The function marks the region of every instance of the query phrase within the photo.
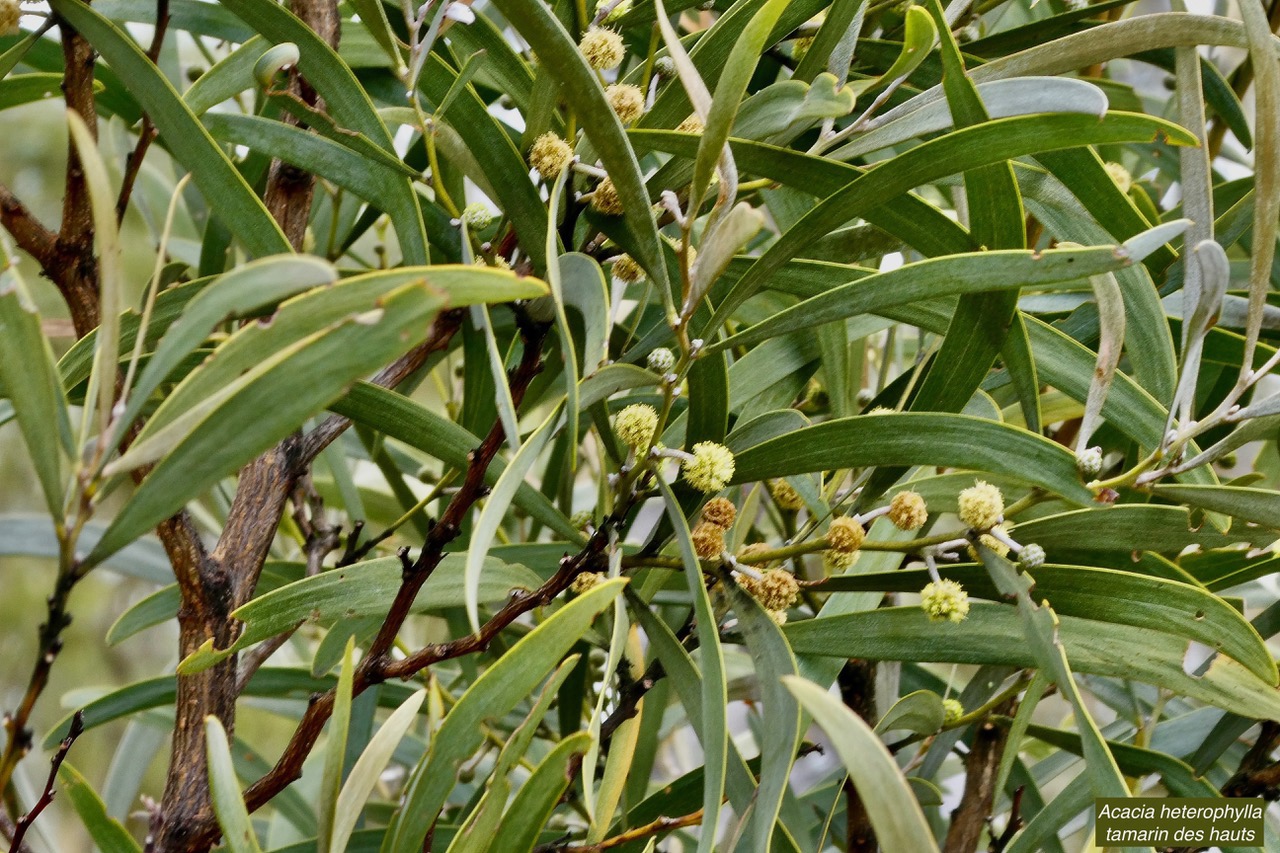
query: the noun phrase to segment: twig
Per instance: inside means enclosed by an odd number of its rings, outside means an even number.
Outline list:
[[[876,725],[876,701],[875,694],[876,664],[872,661],[852,659],[845,664],[837,678],[844,704],[871,726]],[[846,850],[850,853],[874,853],[878,848],[876,836],[865,804],[850,779],[846,777],[844,784],[846,799]]]
[[[125,169],[116,205],[116,213],[118,221],[123,221],[137,177],[148,149],[158,133],[149,115],[144,113],[138,139],[133,150],[126,159]],[[153,65],[157,65],[170,19],[169,5],[171,0],[156,0],[156,20],[152,41],[146,53]]]
[[[1009,820],[1005,828],[998,837],[991,826],[991,819],[988,817],[988,827],[992,840],[988,847],[988,853],[1002,853],[1022,826],[1021,807],[1025,786],[1018,786],[1013,795]]]
[[[631,829],[595,844],[581,845],[564,845],[556,843],[535,848],[535,853],[550,853],[550,851],[563,851],[563,853],[598,853],[658,834],[689,826],[700,824],[703,817],[703,808],[695,812],[678,817],[660,817],[645,825]]]
[[[53,800],[59,769],[74,742],[84,730],[83,711],[77,711],[73,716],[67,736],[61,742],[51,761],[51,769],[44,788],[38,800],[25,815],[17,820],[12,839],[12,850],[22,850],[24,836],[34,822]]]
[[[1008,729],[990,720],[977,727],[966,762],[965,788],[960,804],[952,814],[952,822],[945,841],[944,853],[969,853],[976,848],[982,833],[987,826],[994,798],[996,777],[1008,736]],[[997,712],[1003,714],[1011,710],[1015,700],[1011,698]]]

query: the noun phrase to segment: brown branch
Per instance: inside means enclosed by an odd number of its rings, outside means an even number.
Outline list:
[[[563,851],[563,853],[600,853],[636,841],[684,827],[701,824],[703,816],[703,808],[695,812],[678,817],[660,817],[645,825],[631,829],[595,844],[579,845],[563,845],[555,844],[542,846],[535,849],[535,853],[542,851]]]
[[[158,133],[149,115],[144,113],[138,139],[133,150],[126,158],[125,168],[116,206],[117,221],[123,221],[137,177],[140,172],[142,163],[148,150]],[[147,56],[153,64],[157,66],[170,19],[169,0],[156,0],[156,22],[152,40],[147,52]]]
[[[0,186],[0,222],[10,234],[21,249],[31,256],[45,269],[52,266],[56,249],[57,235],[41,223],[30,211],[8,188]]]
[[[994,800],[996,777],[1008,736],[1008,729],[988,719],[977,727],[966,762],[965,788],[960,804],[952,813],[952,821],[944,846],[944,853],[971,853],[977,846],[983,831],[987,828]],[[1011,698],[996,710],[995,714],[1006,715],[1011,712],[1015,699]]]
[[[1264,721],[1256,741],[1242,759],[1238,769],[1222,788],[1221,792],[1224,797],[1263,797],[1271,802],[1280,798],[1280,762],[1274,762],[1270,756],[1280,740],[1280,723],[1273,721]]]
[[[15,851],[24,848],[23,838],[34,822],[53,800],[59,769],[74,742],[84,730],[83,711],[77,711],[71,721],[67,736],[63,739],[51,760],[51,768],[44,788],[36,803],[16,823],[12,838],[11,848]]]
[[[876,725],[876,696],[875,692],[876,664],[871,660],[851,659],[845,663],[838,677],[838,683],[844,704],[871,726]],[[875,833],[866,807],[851,779],[846,777],[843,784],[846,798],[846,850],[850,853],[873,853],[878,849]]]
[[[989,822],[990,835],[992,840],[988,847],[988,853],[1002,853],[1012,841],[1014,837],[1024,824],[1021,815],[1021,809],[1022,801],[1026,786],[1019,786],[1014,792],[1012,800],[1009,820],[1004,830],[997,836]]]

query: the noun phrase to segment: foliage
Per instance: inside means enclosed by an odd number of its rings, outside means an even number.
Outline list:
[[[0,186],[0,420],[30,463],[30,514],[0,517],[0,553],[42,558],[50,596],[28,682],[14,686],[0,761],[0,835],[14,851],[43,849],[39,813],[76,813],[100,850],[245,851],[716,850],[1054,851],[1076,844],[1094,796],[1280,796],[1280,679],[1268,641],[1280,628],[1272,597],[1280,521],[1280,306],[1274,257],[1280,198],[1280,78],[1270,10],[1243,0],[1237,19],[1176,11],[1139,14],[1124,2],[799,0],[434,2],[199,0],[53,0],[0,42],[0,109],[16,110],[63,90],[69,157],[57,229]],[[102,639],[128,650],[178,625],[174,671],[67,700],[79,712],[48,732],[33,732],[64,643],[80,581],[103,571],[142,578],[149,587]],[[72,765],[117,720],[173,726],[163,790],[147,790],[126,736],[103,786]],[[142,218],[154,267],[126,263],[126,234]],[[56,756],[46,782],[27,753],[41,743]],[[148,805],[141,822],[121,812],[121,790]],[[32,265],[57,289],[65,309],[50,305]]]

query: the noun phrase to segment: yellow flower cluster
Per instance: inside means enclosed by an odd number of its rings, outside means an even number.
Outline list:
[[[978,480],[975,485],[960,492],[958,499],[958,512],[961,522],[974,530],[987,530],[999,523],[1002,519],[1004,508],[1003,496],[999,488],[984,481]]]
[[[579,50],[591,68],[598,70],[611,70],[617,68],[622,62],[625,55],[625,49],[621,36],[612,29],[594,27],[584,33],[579,43]]]
[[[932,621],[949,621],[956,623],[963,621],[969,613],[970,606],[967,594],[959,582],[948,579],[928,583],[921,591],[921,606]]]
[[[702,559],[714,559],[720,556],[725,549],[724,528],[708,521],[702,521],[695,526],[691,533],[694,550],[698,557]]]
[[[784,611],[793,605],[799,593],[799,584],[793,575],[785,569],[778,568],[764,571],[758,580],[745,575],[738,575],[737,580],[739,585],[757,600],[768,611]]]
[[[693,488],[704,493],[712,493],[720,491],[733,477],[735,470],[734,454],[726,446],[713,442],[698,442],[692,446],[692,458],[683,462],[684,479]]]
[[[622,124],[630,124],[639,118],[644,112],[645,97],[643,91],[635,85],[622,83],[608,86],[605,91],[606,99]]]
[[[613,259],[612,273],[613,277],[622,282],[629,283],[640,281],[644,276],[643,268],[628,254],[620,254]]]
[[[553,132],[548,132],[539,136],[531,147],[529,155],[529,163],[544,179],[553,180],[572,162],[573,151],[568,142]]]
[[[579,595],[584,594],[604,581],[606,577],[603,573],[595,572],[585,572],[575,577],[570,586],[570,590],[575,594]]]
[[[780,509],[791,511],[798,511],[804,507],[803,499],[796,489],[785,479],[777,479],[768,482],[769,490],[775,502]]]
[[[718,497],[709,501],[702,510],[702,521],[709,523],[726,530],[732,526],[736,518],[736,508],[732,502],[726,498]]]
[[[653,407],[643,404],[633,404],[625,407],[614,418],[614,431],[622,442],[639,453],[648,450],[658,425],[658,416]]]
[[[856,552],[861,546],[865,538],[865,532],[861,524],[856,518],[848,517],[840,517],[832,520],[830,524],[827,536],[827,541],[831,550],[846,554]]]
[[[611,178],[605,177],[597,186],[592,194],[591,201],[592,207],[599,212],[608,215],[621,215],[624,211],[624,207],[615,185]]]
[[[926,522],[928,514],[926,503],[922,496],[913,491],[903,491],[895,495],[890,502],[888,516],[891,522],[900,529],[907,531],[919,530]]]

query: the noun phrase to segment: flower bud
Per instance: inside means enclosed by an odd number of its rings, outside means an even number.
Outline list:
[[[913,491],[903,491],[894,495],[890,503],[888,515],[891,522],[900,529],[907,531],[919,530],[926,522],[928,514],[926,503],[922,496]]]
[[[983,547],[1001,557],[1005,557],[1009,554],[1010,548],[1005,542],[989,533],[984,533],[979,536],[979,542]],[[971,558],[976,562],[982,562],[981,553],[971,543],[966,549]],[[997,525],[991,530],[1005,533],[1003,526]]]
[[[695,489],[704,493],[720,492],[732,477],[735,471],[735,463],[733,454],[726,446],[713,442],[698,442],[692,448],[692,458],[683,462],[683,471],[686,482]]]
[[[585,572],[576,576],[570,586],[570,590],[577,595],[583,594],[594,588],[605,580],[605,574],[597,572]]]
[[[953,726],[964,716],[965,712],[963,705],[959,700],[953,698],[949,698],[942,701],[944,716],[943,727]]]
[[[665,78],[669,78],[676,75],[676,67],[673,59],[667,55],[659,58],[655,61],[654,68],[654,73],[659,76]]]
[[[974,486],[961,491],[958,499],[959,517],[965,525],[976,530],[986,530],[999,523],[1002,518],[1004,509],[1003,496],[997,487],[979,479]]]
[[[461,219],[468,227],[474,231],[482,230],[488,227],[493,221],[493,215],[485,205],[479,202],[475,202],[466,206],[461,215]]]
[[[671,370],[674,366],[676,361],[674,354],[670,349],[664,347],[660,347],[653,350],[648,354],[646,362],[649,369],[660,374],[665,374]]]
[[[1116,162],[1107,162],[1104,169],[1123,194],[1127,194],[1132,187],[1133,181],[1131,173],[1121,164]]]
[[[950,621],[958,624],[967,617],[970,609],[967,593],[958,582],[948,579],[928,583],[921,591],[921,607],[928,614],[930,621]]]
[[[1079,451],[1076,455],[1076,466],[1084,478],[1091,479],[1096,478],[1102,470],[1103,460],[1101,448],[1096,446]]]
[[[1044,550],[1040,545],[1033,543],[1029,543],[1024,545],[1019,555],[1019,566],[1024,571],[1028,571],[1036,569],[1040,567],[1045,563],[1047,555]]]

